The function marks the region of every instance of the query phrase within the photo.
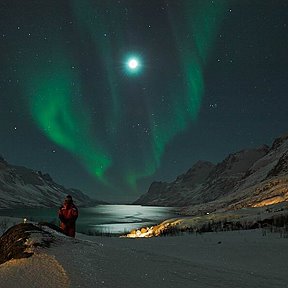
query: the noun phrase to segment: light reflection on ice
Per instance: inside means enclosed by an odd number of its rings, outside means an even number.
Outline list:
[[[168,218],[176,216],[173,208],[163,207],[143,206],[137,205],[99,205],[99,206],[87,208],[82,209],[81,216],[78,223],[83,229],[83,224],[88,228],[89,232],[112,233],[124,233],[140,227],[150,226],[158,223]]]
[[[98,205],[98,206],[86,208],[79,207],[79,217],[76,223],[77,232],[92,233],[92,234],[97,233],[123,233],[142,227],[151,226],[155,224],[158,224],[164,220],[175,217],[175,209],[170,207],[141,206],[139,205]],[[51,222],[59,226],[59,222],[57,208],[20,208],[18,209],[0,209],[0,215],[21,218],[26,218],[28,223],[30,221],[41,222]]]

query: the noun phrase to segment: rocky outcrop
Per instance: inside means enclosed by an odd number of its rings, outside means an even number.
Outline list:
[[[42,246],[43,247],[48,247],[53,240],[52,234],[41,229],[41,228],[30,223],[22,223],[12,227],[5,232],[0,238],[0,264],[4,263],[12,259],[18,259],[31,257],[33,254],[32,247]],[[34,237],[34,241],[31,237],[32,233]],[[35,233],[39,235],[36,239]]]
[[[51,243],[57,242],[57,238],[61,235],[65,237],[62,230],[57,226],[50,223],[43,222],[38,224],[26,223],[21,223],[13,226],[8,229],[0,238],[0,265],[12,259],[16,259],[27,258],[31,257],[34,253],[36,247],[43,247],[45,248],[50,247]]]

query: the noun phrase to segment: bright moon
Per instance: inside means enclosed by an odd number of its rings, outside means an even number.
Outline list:
[[[137,68],[139,64],[137,60],[134,58],[133,58],[129,60],[128,63],[129,68],[134,70],[135,69]]]

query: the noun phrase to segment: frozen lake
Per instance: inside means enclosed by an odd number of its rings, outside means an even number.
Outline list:
[[[94,207],[84,208],[79,208],[79,217],[76,223],[77,225],[77,232],[94,233],[116,233],[114,234],[124,233],[143,226],[151,226],[169,218],[176,217],[175,209],[170,207],[157,207],[134,205],[98,205]],[[59,224],[58,215],[58,208],[20,208],[16,209],[0,209],[0,216],[8,216],[20,218],[26,218],[31,221],[40,222],[40,221],[51,222],[57,225]]]

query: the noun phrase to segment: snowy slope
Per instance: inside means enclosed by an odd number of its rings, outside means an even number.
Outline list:
[[[63,201],[64,197],[68,194],[72,195],[78,205],[93,205],[96,201],[91,199],[79,190],[73,189],[68,189],[54,182],[48,174],[43,174],[39,171],[37,172],[27,168],[18,166],[13,166],[9,164],[2,158],[0,158],[0,208],[25,207],[47,207],[58,206]]]
[[[48,248],[33,248],[30,244],[39,242],[39,234],[35,233],[27,243],[28,248],[35,253],[32,257],[24,259],[15,259],[0,265],[0,283],[6,288],[19,287],[26,288],[51,287],[55,288],[94,287],[119,288],[126,287],[158,287],[173,288],[193,287],[202,288],[226,288],[231,287],[240,288],[244,287],[255,288],[288,287],[287,270],[288,259],[283,251],[288,251],[288,241],[277,234],[268,234],[264,237],[261,230],[224,232],[218,233],[207,233],[200,235],[190,235],[175,237],[165,237],[135,240],[119,238],[91,237],[79,234],[76,235],[76,239],[67,238],[52,230],[46,230],[53,235],[54,243]]]

